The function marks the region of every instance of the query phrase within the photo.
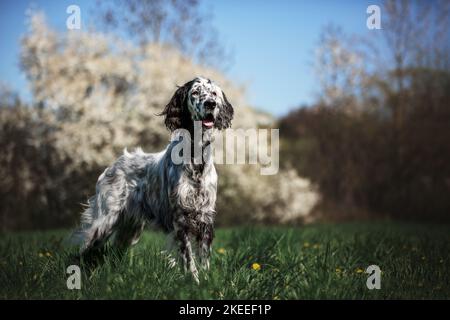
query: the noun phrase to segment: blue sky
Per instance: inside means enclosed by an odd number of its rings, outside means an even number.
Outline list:
[[[373,32],[383,32],[379,30],[367,30],[366,25],[366,8],[372,4],[379,4],[379,1],[354,0],[278,1],[232,0],[222,1],[204,0],[203,6],[213,14],[212,24],[217,29],[222,43],[233,51],[233,61],[226,74],[234,80],[247,85],[247,100],[254,106],[278,116],[286,114],[290,110],[303,104],[312,102],[317,89],[317,80],[312,69],[314,47],[318,44],[320,32],[325,25],[332,23],[342,27],[345,32],[358,34],[373,38]],[[0,81],[6,83],[26,100],[31,99],[26,79],[19,69],[20,38],[26,31],[25,11],[32,4],[45,12],[51,26],[61,31],[65,31],[66,7],[74,3],[81,8],[82,19],[87,19],[95,6],[95,0],[38,0],[32,1],[22,0],[0,1]]]

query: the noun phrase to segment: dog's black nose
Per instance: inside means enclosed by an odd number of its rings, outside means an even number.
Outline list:
[[[213,100],[211,99],[204,101],[204,106],[206,110],[211,110],[215,108],[216,104],[217,103]]]

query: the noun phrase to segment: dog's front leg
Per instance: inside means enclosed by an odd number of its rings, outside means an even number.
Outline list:
[[[206,270],[209,270],[210,266],[209,262],[211,251],[211,246],[214,236],[214,232],[213,225],[209,223],[204,223],[202,226],[201,231],[197,237],[198,251],[201,267]]]
[[[178,244],[182,262],[185,272],[189,270],[193,277],[196,282],[199,283],[198,271],[195,264],[191,242],[189,236],[188,228],[185,225],[182,220],[175,224],[175,238]]]

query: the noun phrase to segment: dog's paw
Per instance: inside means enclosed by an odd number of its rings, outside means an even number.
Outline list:
[[[167,261],[169,268],[173,268],[177,265],[177,261],[170,253],[165,250],[164,250],[160,252],[161,254]]]
[[[174,268],[177,264],[177,263],[176,259],[172,257],[168,257],[168,262],[169,268]]]
[[[199,285],[200,284],[198,271],[196,270],[191,272],[193,278],[197,285]]]
[[[209,271],[210,267],[210,263],[209,260],[203,260],[201,264],[201,268],[206,271]]]

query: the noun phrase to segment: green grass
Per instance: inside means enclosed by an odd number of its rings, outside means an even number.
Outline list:
[[[0,299],[220,299],[411,299],[450,299],[449,253],[450,249],[450,226],[373,223],[360,224],[320,225],[297,228],[279,227],[264,227],[219,229],[214,243],[210,273],[200,273],[201,284],[197,285],[178,268],[169,269],[166,260],[162,258],[160,252],[165,246],[164,234],[152,232],[146,232],[139,243],[120,259],[116,256],[108,256],[104,264],[89,272],[82,268],[82,290],[68,290],[66,286],[66,269],[70,262],[69,256],[73,249],[65,249],[62,240],[68,235],[68,231],[63,231],[8,234],[0,236]],[[357,269],[364,269],[373,263],[381,267],[381,290],[368,290],[366,286],[367,275]],[[261,265],[261,270],[252,270],[253,262]]]

